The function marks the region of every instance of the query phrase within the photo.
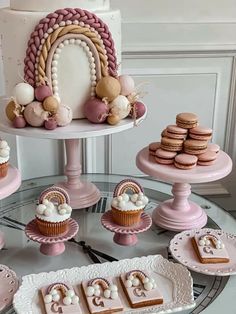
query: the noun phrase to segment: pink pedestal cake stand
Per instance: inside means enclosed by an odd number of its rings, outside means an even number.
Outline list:
[[[78,233],[79,227],[76,221],[72,219],[70,219],[69,224],[69,228],[68,232],[64,235],[59,236],[55,237],[50,237],[42,235],[39,231],[37,225],[36,220],[33,220],[26,225],[25,232],[26,236],[30,239],[41,244],[40,247],[40,252],[45,255],[54,256],[56,256],[62,254],[65,250],[65,246],[64,242],[65,242],[72,238]]]
[[[7,176],[3,178],[0,179],[0,200],[1,200],[7,197],[12,194],[20,187],[21,183],[21,177],[20,173],[18,169],[10,165],[9,164],[8,172]],[[3,234],[0,230],[0,250],[1,250],[5,243]]]
[[[5,102],[0,99],[0,130],[7,133],[21,136],[45,139],[65,140],[66,157],[67,161],[65,168],[65,174],[67,177],[67,181],[58,184],[66,189],[70,196],[70,204],[74,209],[85,208],[96,204],[100,198],[100,192],[95,185],[89,182],[83,182],[80,180],[81,170],[80,151],[79,149],[80,139],[103,136],[112,134],[124,131],[134,127],[134,121],[129,118],[122,120],[118,125],[114,126],[106,124],[92,124],[87,119],[73,120],[71,124],[65,127],[58,128],[55,130],[51,131],[41,128],[28,127],[21,129],[14,128],[11,123],[7,119],[4,110],[5,106]],[[146,115],[136,121],[140,123],[146,116]]]
[[[148,146],[137,153],[136,162],[137,167],[144,173],[162,181],[173,183],[172,191],[174,198],[161,203],[153,212],[153,221],[159,226],[165,229],[175,231],[182,231],[197,228],[201,228],[206,225],[207,220],[207,216],[200,206],[193,202],[188,200],[191,193],[191,187],[189,183],[199,183],[215,181],[228,175],[232,169],[232,162],[229,156],[221,150],[218,154],[218,157],[215,163],[211,166],[197,166],[190,170],[182,170],[178,169],[172,165],[163,165],[156,163],[153,157],[149,155]]]
[[[141,233],[148,230],[151,226],[152,224],[152,220],[150,216],[148,214],[144,213],[142,214],[140,223],[138,225],[134,226],[127,227],[121,226],[113,222],[112,218],[111,211],[106,211],[103,215],[101,219],[101,222],[104,227],[108,230],[115,233],[113,240],[116,243],[120,245],[127,246],[131,246],[135,245],[138,241],[136,234]]]

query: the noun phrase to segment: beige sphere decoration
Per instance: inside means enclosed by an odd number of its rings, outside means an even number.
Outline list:
[[[115,125],[119,123],[121,119],[120,118],[118,115],[110,115],[112,116],[108,116],[107,121],[107,123],[111,125]]]
[[[44,110],[49,112],[53,114],[56,114],[59,107],[59,103],[57,99],[55,97],[51,96],[47,97],[43,102],[43,106]]]
[[[7,105],[5,109],[6,115],[9,120],[12,121],[15,119],[16,115],[14,112],[16,108],[16,105],[14,101],[10,101]]]
[[[99,98],[104,99],[102,98],[107,98],[108,102],[110,102],[112,101],[120,94],[121,90],[121,86],[119,80],[115,78],[110,76],[105,76],[107,77],[103,77],[98,83],[96,87],[96,93]]]

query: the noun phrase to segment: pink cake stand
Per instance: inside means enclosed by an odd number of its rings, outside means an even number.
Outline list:
[[[13,299],[14,295],[18,289],[19,285],[19,282],[17,277],[14,271],[13,271],[6,266],[4,265],[0,265],[0,311],[12,304]]]
[[[16,168],[10,165],[9,164],[8,172],[6,177],[0,179],[0,200],[1,200],[7,197],[12,194],[20,187],[21,183],[21,178],[20,171]],[[4,240],[4,236],[2,232],[0,230],[0,250],[1,250],[5,243]]]
[[[40,247],[40,252],[45,255],[54,256],[56,256],[62,254],[65,250],[65,246],[64,242],[65,242],[72,238],[78,233],[79,227],[76,221],[70,218],[69,223],[69,229],[67,233],[63,235],[55,237],[50,237],[42,235],[39,231],[37,225],[36,220],[33,220],[26,225],[25,232],[26,236],[30,239],[41,244]]]
[[[113,240],[116,243],[123,246],[131,246],[135,245],[138,241],[136,234],[141,233],[148,230],[151,226],[152,224],[152,220],[150,216],[146,213],[142,213],[141,220],[139,224],[134,226],[128,227],[121,226],[113,222],[111,213],[111,209],[110,211],[105,212],[102,217],[101,220],[102,225],[108,230],[115,233]]]
[[[0,130],[7,133],[27,137],[46,139],[65,140],[65,153],[67,162],[64,173],[68,179],[64,182],[57,184],[67,190],[70,197],[70,204],[73,209],[85,208],[93,205],[97,203],[101,197],[100,192],[95,185],[89,182],[83,182],[80,177],[81,173],[80,142],[81,139],[103,136],[121,132],[133,128],[135,124],[131,118],[127,118],[123,120],[117,125],[113,126],[106,124],[96,124],[90,123],[87,119],[73,120],[67,127],[61,127],[51,131],[41,128],[25,127],[27,128],[18,129],[13,127],[10,121],[7,120],[4,110],[5,106],[4,100],[0,99]],[[146,118],[146,113],[144,116],[137,120],[137,125]]]
[[[165,229],[175,231],[182,231],[197,228],[201,228],[207,224],[207,215],[198,204],[188,200],[188,199],[191,194],[191,187],[189,183],[199,183],[215,181],[228,175],[232,169],[232,162],[229,156],[221,150],[219,153],[216,162],[211,166],[197,166],[190,170],[182,170],[178,169],[172,165],[163,165],[156,163],[154,158],[148,155],[150,154],[147,146],[137,154],[136,160],[136,164],[139,169],[146,174],[151,176],[159,180],[173,183],[172,191],[174,198],[161,203],[153,212],[153,221],[159,226]]]

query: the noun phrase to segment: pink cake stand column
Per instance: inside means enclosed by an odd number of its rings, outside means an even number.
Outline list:
[[[73,209],[77,209],[84,208],[91,206],[95,204],[99,201],[101,197],[100,192],[95,185],[89,182],[84,182],[80,180],[81,171],[80,152],[79,148],[80,140],[78,139],[66,139],[65,141],[66,151],[67,163],[65,167],[65,174],[67,177],[67,181],[57,184],[65,189],[69,193],[70,199],[70,204]]]
[[[197,204],[188,200],[191,193],[191,188],[190,184],[186,183],[174,183],[173,186],[172,191],[174,198],[166,201],[160,204],[153,212],[153,222],[165,229],[176,231],[181,230],[186,230],[196,228],[201,228],[206,225],[207,221],[207,216],[200,206]]]
[[[191,187],[189,183],[199,183],[215,181],[228,175],[232,169],[232,162],[229,156],[221,150],[219,153],[216,162],[210,166],[197,166],[190,170],[182,170],[178,169],[172,165],[163,165],[156,163],[155,158],[149,155],[148,146],[139,152],[136,158],[136,164],[139,169],[145,173],[159,180],[172,183],[173,184],[172,191],[174,198],[161,203],[153,212],[153,222],[164,229],[175,231],[180,231],[204,227],[207,222],[207,215],[199,205],[189,200],[188,199],[191,194]]]

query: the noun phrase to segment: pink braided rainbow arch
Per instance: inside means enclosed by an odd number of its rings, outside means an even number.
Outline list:
[[[88,28],[92,31],[96,31],[99,36],[99,38],[103,44],[106,52],[108,67],[107,71],[110,76],[117,77],[117,62],[113,39],[107,25],[99,18],[94,14],[85,10],[79,9],[65,8],[67,9],[58,10],[53,13],[51,13],[41,20],[32,33],[30,39],[28,43],[28,47],[26,53],[26,57],[24,61],[25,65],[24,72],[24,77],[26,81],[34,87],[36,87],[36,78],[35,65],[37,61],[42,45],[45,41],[47,37],[45,37],[58,27],[61,25],[66,26],[73,24],[77,25],[79,24],[81,28]]]

